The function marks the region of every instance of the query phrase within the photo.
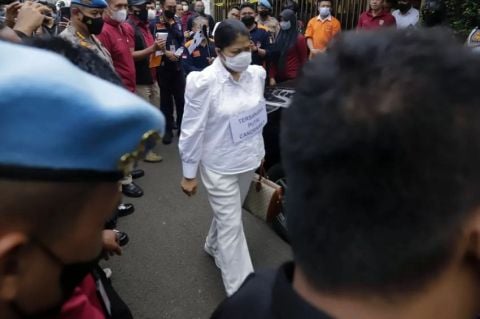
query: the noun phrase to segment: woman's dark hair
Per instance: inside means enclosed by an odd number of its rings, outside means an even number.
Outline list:
[[[281,30],[276,38],[274,47],[273,52],[273,59],[277,59],[279,69],[282,70],[284,69],[286,63],[286,59],[289,49],[295,46],[298,37],[297,24],[297,19],[294,11],[287,9],[282,11],[280,15],[283,21],[289,21],[291,25],[290,30]]]
[[[214,39],[216,47],[222,50],[227,47],[234,43],[238,37],[238,36],[242,35],[250,38],[250,33],[246,27],[243,23],[237,20],[232,19],[228,19],[220,23],[220,24],[215,32]]]

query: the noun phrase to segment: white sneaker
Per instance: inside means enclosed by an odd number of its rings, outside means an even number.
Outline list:
[[[110,279],[111,278],[113,273],[111,269],[109,268],[104,268],[103,270],[107,279]]]
[[[210,256],[213,258],[217,267],[218,268],[220,269],[221,268],[218,263],[217,261],[216,254],[217,253],[216,250],[209,246],[208,246],[206,242],[204,246],[204,251]]]

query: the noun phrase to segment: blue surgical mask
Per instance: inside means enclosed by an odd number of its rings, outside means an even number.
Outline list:
[[[331,13],[331,12],[330,8],[326,7],[322,7],[320,8],[319,9],[320,17],[323,18],[327,18]]]
[[[281,21],[280,24],[281,29],[285,31],[291,29],[291,22],[289,21]]]

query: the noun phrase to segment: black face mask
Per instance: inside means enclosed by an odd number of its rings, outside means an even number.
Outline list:
[[[250,27],[255,23],[255,19],[254,16],[246,16],[242,18],[242,22],[244,23],[246,27]]]
[[[62,271],[60,277],[60,286],[62,294],[61,300],[56,304],[40,312],[33,314],[28,314],[24,311],[21,308],[18,304],[14,302],[11,304],[11,308],[18,314],[20,318],[29,319],[39,319],[56,318],[59,314],[64,303],[72,296],[75,289],[90,272],[97,266],[101,256],[98,257],[90,261],[78,263],[66,264],[39,240],[33,240],[34,244],[35,244],[44,251],[46,255],[50,257],[55,263],[62,266]]]
[[[175,15],[175,12],[168,10],[164,10],[164,14],[167,19],[173,19]]]
[[[84,14],[82,20],[82,22],[86,25],[88,30],[90,34],[96,35],[100,34],[103,28],[103,26],[104,22],[102,17],[97,18],[93,18],[89,17]]]
[[[404,13],[408,12],[409,9],[410,11],[411,5],[412,4],[406,3],[399,3],[398,6],[398,10],[399,8],[400,12],[404,14]]]
[[[148,10],[146,8],[142,8],[140,11],[136,11],[134,12],[136,16],[137,16],[140,21],[144,22],[148,22]]]
[[[269,11],[260,11],[259,14],[262,18],[267,18],[269,15]]]

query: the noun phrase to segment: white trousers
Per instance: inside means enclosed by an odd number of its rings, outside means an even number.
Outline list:
[[[248,275],[253,272],[253,268],[243,228],[242,217],[242,206],[249,189],[250,184],[254,174],[254,170],[239,174],[231,175],[224,175],[213,172],[204,167],[200,168],[203,183],[208,192],[208,198],[214,214],[210,229],[206,241],[206,246],[213,252],[216,263],[221,270],[223,281],[227,295],[230,296],[237,291]]]

